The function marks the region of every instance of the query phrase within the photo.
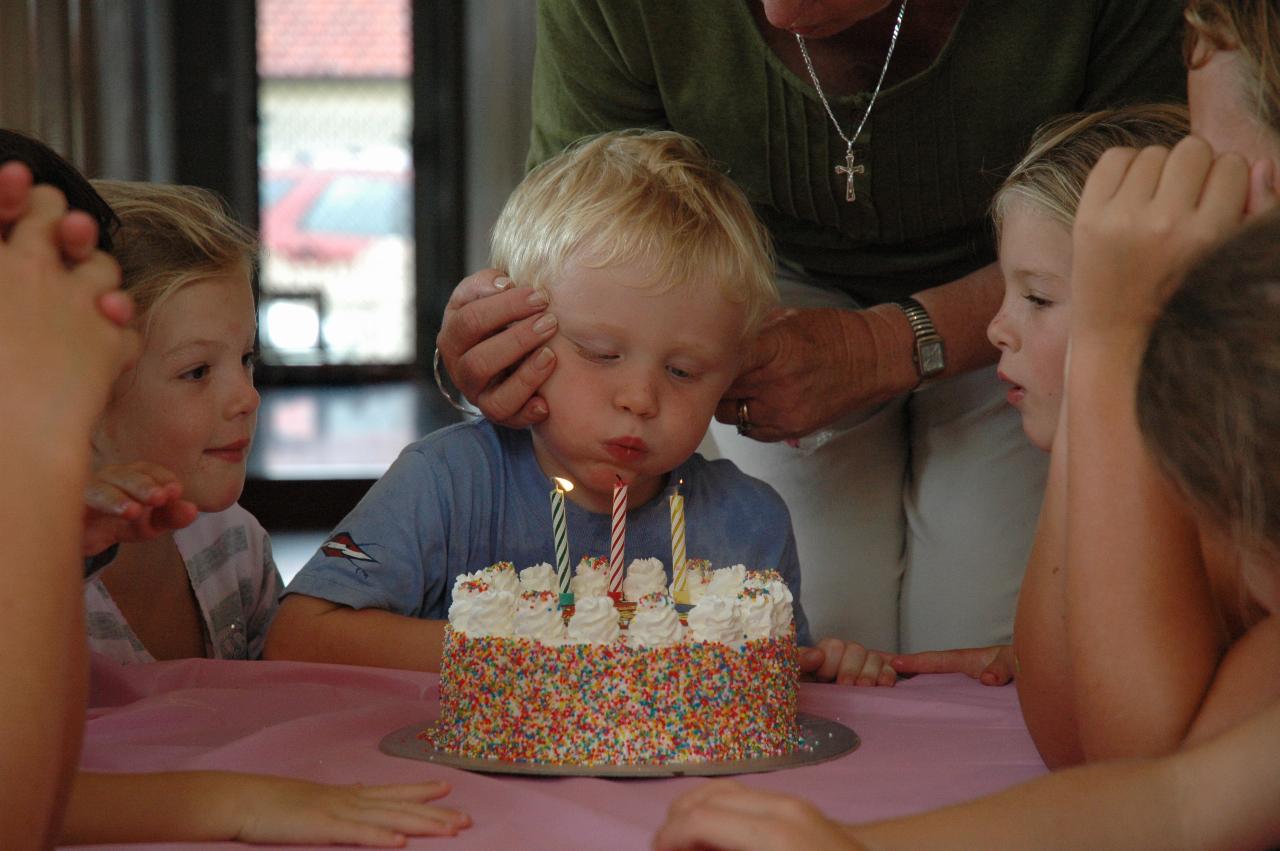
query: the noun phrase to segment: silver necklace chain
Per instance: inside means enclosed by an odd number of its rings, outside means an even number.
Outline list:
[[[846,200],[851,201],[855,200],[853,185],[853,173],[863,173],[864,167],[853,165],[853,146],[860,135],[871,113],[881,88],[895,49],[904,18],[907,0],[902,0],[893,30],[885,61],[865,111],[851,137],[845,135],[839,122],[836,118],[821,85],[810,57],[804,37],[799,34],[795,35],[808,73],[821,102],[826,112],[840,137],[846,144],[846,166],[836,166],[836,173],[847,175]]]

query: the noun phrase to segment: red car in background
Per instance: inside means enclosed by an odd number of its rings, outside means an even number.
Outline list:
[[[412,238],[411,178],[408,172],[299,169],[268,170],[261,177],[261,226],[264,248],[291,262],[313,264],[351,264],[361,252],[377,240],[388,238],[406,240]]]

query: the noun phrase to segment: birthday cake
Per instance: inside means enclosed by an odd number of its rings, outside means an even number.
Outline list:
[[[722,761],[777,756],[794,751],[801,741],[797,720],[797,653],[790,592],[775,571],[750,572],[741,565],[711,571],[691,560],[685,587],[692,606],[682,615],[673,602],[662,563],[656,559],[635,560],[628,568],[621,605],[607,595],[607,560],[582,560],[572,581],[573,606],[561,608],[555,571],[545,563],[517,572],[509,562],[458,577],[454,586],[440,679],[441,717],[419,736],[440,750],[472,758],[578,766]]]

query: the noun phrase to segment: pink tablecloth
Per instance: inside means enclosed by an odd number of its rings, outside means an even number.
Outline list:
[[[209,769],[267,772],[328,782],[377,784],[443,778],[455,787],[445,803],[470,812],[475,825],[455,839],[418,839],[410,847],[563,849],[570,848],[646,849],[672,798],[704,781],[700,779],[610,780],[575,778],[528,778],[470,773],[379,753],[377,743],[388,732],[435,717],[438,708],[436,675],[387,670],[295,663],[189,660],[125,668],[96,658],[82,766],[103,771]],[[960,675],[915,678],[888,690],[804,684],[800,709],[850,725],[863,740],[858,750],[825,764],[740,778],[750,785],[805,796],[829,814],[847,820],[866,820],[918,811],[992,792],[1045,772],[1019,716],[1015,689],[985,687]]]

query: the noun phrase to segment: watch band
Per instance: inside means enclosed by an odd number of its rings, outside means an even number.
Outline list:
[[[917,388],[923,384],[926,380],[943,372],[945,368],[945,349],[943,341],[923,305],[915,299],[909,297],[893,302],[906,316],[915,338],[913,353],[913,361],[920,381]]]

